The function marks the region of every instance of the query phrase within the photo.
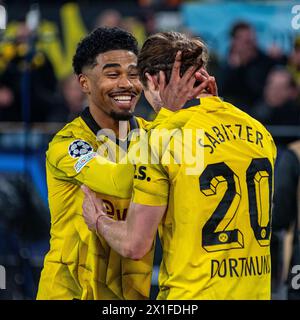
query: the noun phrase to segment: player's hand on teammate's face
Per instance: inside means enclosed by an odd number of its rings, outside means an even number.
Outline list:
[[[204,90],[206,90],[206,92],[214,96],[218,96],[218,90],[216,82],[215,77],[209,75],[207,71],[203,68],[200,68],[199,70],[195,72],[195,79],[201,82],[198,86],[194,87],[193,98],[198,96]]]
[[[164,72],[162,71],[159,72],[159,92],[162,103],[164,107],[172,111],[176,111],[182,108],[182,107],[190,97],[189,87],[188,85],[190,80],[193,86],[196,80],[192,76],[192,72],[195,72],[197,70],[194,68],[189,68],[185,74],[181,78],[180,76],[181,58],[182,54],[179,50],[176,55],[174,64],[172,69],[170,78],[168,84],[166,84],[166,77]]]
[[[96,227],[97,219],[100,215],[105,215],[105,208],[102,200],[96,197],[96,194],[92,191],[86,186],[84,185],[83,184],[81,188],[84,193],[84,199],[82,207],[83,211],[83,217],[90,231],[97,231]]]
[[[215,78],[210,76],[202,67],[199,71],[193,66],[186,71],[182,77],[180,76],[181,58],[181,53],[179,50],[176,55],[174,64],[172,70],[170,79],[168,84],[166,84],[166,78],[164,72],[160,71],[159,76],[159,91],[163,106],[173,111],[176,111],[182,108],[187,101],[198,96],[201,92],[205,91],[213,95],[217,95],[217,88]],[[200,82],[199,85],[195,86],[197,80]]]

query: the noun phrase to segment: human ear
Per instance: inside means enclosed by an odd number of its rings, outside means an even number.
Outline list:
[[[155,75],[150,75],[149,73],[145,73],[145,75],[147,79],[147,84],[150,91],[155,91],[159,90],[159,86],[157,76]]]
[[[84,74],[81,74],[78,76],[78,80],[83,92],[87,94],[91,93],[90,92],[89,83],[88,77]]]

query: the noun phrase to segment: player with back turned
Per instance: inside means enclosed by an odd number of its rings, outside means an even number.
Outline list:
[[[270,299],[271,278],[270,251],[271,223],[271,207],[273,191],[273,175],[276,150],[272,137],[262,124],[229,103],[205,93],[190,101],[186,108],[175,113],[165,121],[156,126],[157,131],[149,132],[149,152],[155,155],[158,161],[137,164],[132,199],[126,221],[117,222],[110,219],[93,193],[83,186],[86,196],[83,207],[85,220],[91,230],[95,230],[104,237],[112,248],[124,256],[139,260],[147,254],[152,245],[158,227],[163,251],[162,261],[159,274],[159,292],[158,299]],[[205,45],[197,39],[188,37],[180,33],[170,32],[150,36],[142,47],[138,61],[141,79],[146,97],[151,101],[152,95],[147,93],[147,89],[154,86],[158,89],[161,84],[169,80],[168,75],[173,65],[176,51],[182,49],[182,68],[194,65],[198,68],[206,65],[208,56]],[[199,167],[193,169],[189,162],[181,161],[181,151],[176,140],[187,132],[192,132],[188,147],[193,153],[202,155],[203,161]],[[158,131],[166,130],[179,133],[171,136],[171,141],[157,143],[157,139],[152,139]],[[165,71],[165,78],[159,70]]]

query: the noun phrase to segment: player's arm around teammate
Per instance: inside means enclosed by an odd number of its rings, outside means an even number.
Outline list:
[[[166,204],[156,203],[158,204],[149,206],[133,203],[130,204],[129,212],[130,212],[126,221],[119,221],[116,223],[106,215],[102,203],[88,187],[84,185],[82,188],[85,194],[85,199],[83,205],[83,215],[90,230],[95,231],[103,236],[114,250],[121,254],[122,256],[134,259],[140,259],[151,249],[158,226],[166,210]],[[214,77],[209,76],[207,72],[203,69],[197,71],[196,67],[191,67],[180,77],[181,53],[177,53],[168,84],[166,84],[166,80],[164,72],[160,72],[157,78],[146,73],[147,81],[147,92],[145,92],[148,100],[156,110],[165,105],[173,105],[173,111],[180,110],[186,101],[195,97],[205,90],[213,95],[217,95],[217,87]],[[199,80],[201,84],[195,85],[196,80]],[[165,190],[166,195],[169,191]]]

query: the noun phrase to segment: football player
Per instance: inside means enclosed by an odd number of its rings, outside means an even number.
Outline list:
[[[125,257],[136,260],[143,259],[151,250],[157,229],[159,230],[163,253],[159,276],[159,290],[158,299],[270,299],[271,275],[270,247],[271,225],[271,207],[273,191],[273,175],[276,150],[272,137],[262,124],[232,105],[206,92],[201,92],[196,99],[190,100],[187,106],[171,115],[168,119],[157,124],[156,131],[149,132],[149,153],[154,154],[156,162],[138,163],[136,167],[132,199],[126,221],[115,221],[110,218],[92,192],[85,186],[84,218],[90,229],[103,236],[111,247]],[[182,50],[182,69],[192,66],[196,68],[206,67],[208,57],[206,47],[202,41],[174,32],[154,34],[147,39],[140,52],[138,62],[141,80],[144,86],[145,96],[151,100],[154,96],[146,91],[153,86],[159,90],[159,83],[168,82],[177,51]],[[203,160],[195,169],[192,163],[181,157],[186,148]],[[158,143],[154,136],[161,130],[169,130],[171,139]],[[190,135],[190,140],[179,140],[186,135]],[[165,71],[165,77],[159,70]]]

